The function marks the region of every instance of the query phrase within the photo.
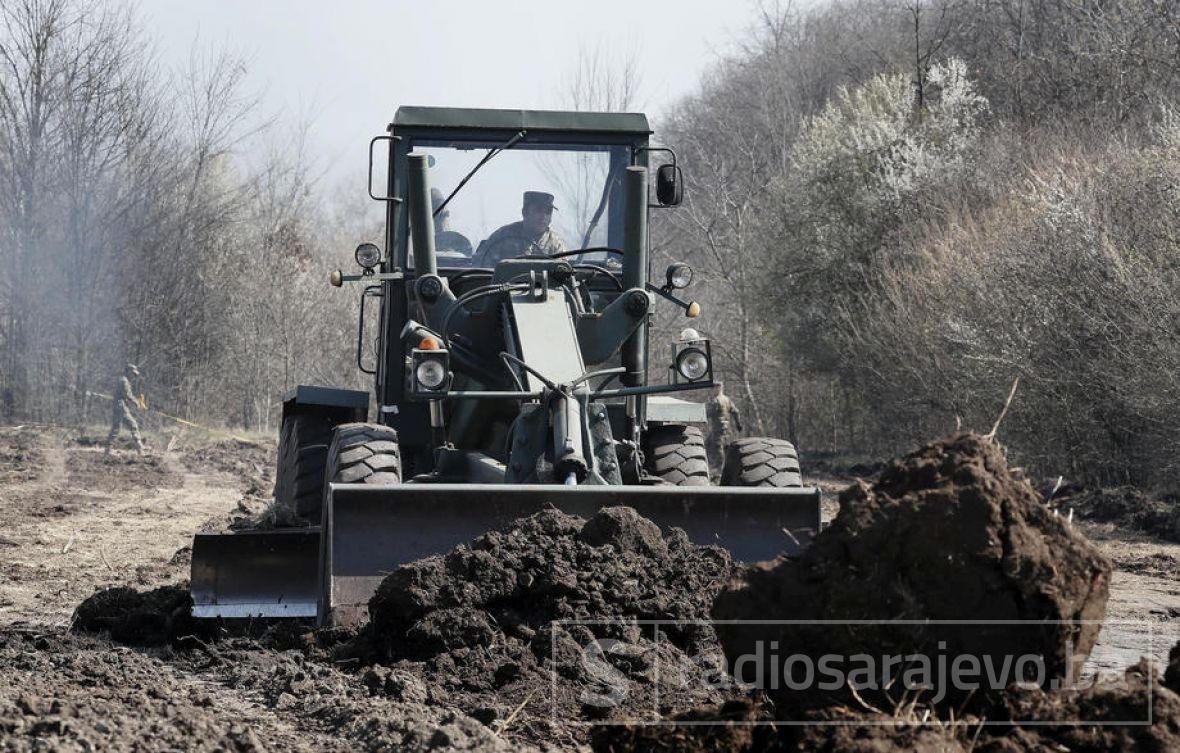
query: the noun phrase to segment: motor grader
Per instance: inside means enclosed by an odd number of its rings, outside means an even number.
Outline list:
[[[550,505],[586,517],[603,506],[628,505],[664,527],[679,526],[697,543],[722,545],[741,561],[764,560],[803,547],[819,527],[819,490],[802,485],[795,448],[779,439],[745,439],[728,447],[723,486],[712,486],[700,427],[705,420],[704,404],[674,397],[713,386],[712,342],[690,326],[670,343],[653,343],[650,328],[655,306],[676,306],[693,325],[701,307],[682,298],[692,276],[688,265],[674,264],[652,281],[648,229],[649,213],[674,207],[682,201],[682,174],[672,150],[651,145],[647,117],[633,114],[401,107],[387,131],[369,144],[369,196],[385,205],[384,248],[365,242],[356,249],[357,273],[332,272],[332,286],[360,286],[356,365],[374,380],[372,404],[368,391],[301,385],[283,401],[275,502],[281,527],[195,536],[191,588],[195,618],[314,618],[322,625],[360,622],[381,579],[400,564],[441,552]],[[555,195],[554,232],[568,239],[566,252],[506,254],[485,247],[496,226],[514,219],[522,191],[540,188]],[[649,160],[663,158],[650,181]]]

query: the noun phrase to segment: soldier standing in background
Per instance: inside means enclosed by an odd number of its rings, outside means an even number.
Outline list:
[[[111,426],[107,439],[105,453],[109,455],[113,443],[123,424],[127,425],[141,455],[145,452],[145,446],[136,421],[132,412],[133,407],[139,405],[131,385],[131,377],[138,378],[139,374],[138,368],[133,364],[129,364],[125,367],[124,374],[118,380],[114,388]]]
[[[724,461],[724,453],[728,444],[737,438],[742,429],[739,412],[735,405],[723,392],[723,383],[718,381],[714,385],[706,405],[706,412],[708,424],[708,433],[706,439],[706,450],[712,475],[720,475]]]

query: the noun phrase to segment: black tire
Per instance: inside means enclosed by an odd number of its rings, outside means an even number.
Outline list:
[[[708,461],[703,437],[698,427],[678,425],[651,426],[645,433],[643,439],[644,466],[647,473],[662,479],[669,484],[680,486],[707,486],[710,482]]]
[[[284,417],[280,436],[274,492],[276,508],[284,522],[310,523],[299,511],[316,506],[322,493],[328,448],[332,435],[333,425],[327,417],[314,414],[297,414]]]
[[[326,482],[380,484],[396,484],[401,482],[401,460],[396,431],[390,427],[378,424],[362,423],[347,423],[337,426],[328,454]]]
[[[797,451],[794,446],[785,440],[773,438],[754,437],[739,439],[729,445],[726,449],[721,479],[721,486],[768,487],[803,487]]]

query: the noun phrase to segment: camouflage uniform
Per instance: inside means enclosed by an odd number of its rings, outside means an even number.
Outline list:
[[[106,449],[108,453],[123,423],[127,425],[139,451],[143,452],[145,448],[137,423],[132,412],[132,406],[136,405],[136,400],[128,377],[125,373],[117,382],[113,401],[111,425],[106,444]]]
[[[527,255],[549,255],[566,251],[565,242],[550,229],[545,230],[541,235],[535,238],[528,238],[525,233],[523,221],[517,221],[498,229],[482,242],[474,257],[474,266],[485,267],[494,267],[497,262],[503,259]]]
[[[734,440],[742,429],[739,411],[731,400],[722,393],[710,397],[706,404],[706,414],[709,428],[706,440],[706,450],[710,466],[715,474],[719,474],[724,462],[724,453],[728,444]]]

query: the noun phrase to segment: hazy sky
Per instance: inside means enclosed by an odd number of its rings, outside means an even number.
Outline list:
[[[637,0],[451,2],[388,0],[144,0],[141,6],[149,32],[159,40],[165,63],[182,66],[196,37],[205,45],[225,44],[248,55],[253,85],[264,92],[265,108],[294,117],[315,112],[311,145],[325,162],[331,181],[363,172],[368,137],[382,132],[399,104],[526,108],[552,108],[561,105],[560,85],[570,74],[579,49],[599,47],[617,52],[635,49],[641,68],[641,108],[652,115],[694,88],[700,75],[755,17],[754,0],[682,0],[678,2]]]

